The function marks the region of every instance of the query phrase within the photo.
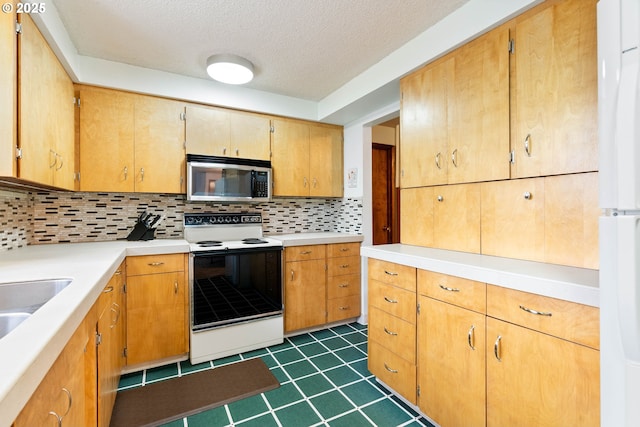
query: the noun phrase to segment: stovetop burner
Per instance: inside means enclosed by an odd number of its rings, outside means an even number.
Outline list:
[[[246,239],[242,239],[242,242],[246,244],[260,244],[267,243],[267,241],[259,238],[244,238]]]
[[[222,244],[222,242],[221,241],[213,240],[206,240],[204,241],[200,241],[196,242],[196,244],[202,247],[212,247],[221,246]]]

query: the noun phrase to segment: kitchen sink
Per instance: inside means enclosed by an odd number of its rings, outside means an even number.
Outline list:
[[[7,334],[32,314],[39,308],[70,284],[72,280],[67,278],[59,278],[55,279],[0,283],[0,339]]]

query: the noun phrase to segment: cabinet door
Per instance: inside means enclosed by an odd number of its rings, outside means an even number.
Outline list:
[[[401,243],[410,245],[425,246],[433,246],[433,225],[434,221],[433,214],[434,204],[433,187],[417,187],[419,188],[402,189],[400,199],[401,210],[402,214],[400,220],[401,221],[400,234]]]
[[[309,195],[316,197],[342,197],[343,193],[343,136],[342,129],[338,128],[309,125],[309,176],[310,182]]]
[[[434,247],[445,249],[476,253],[480,253],[480,184],[465,184],[457,185],[439,186],[434,188]]]
[[[19,48],[20,64],[19,107],[20,116],[19,125],[19,140],[22,156],[19,162],[20,178],[68,189],[74,189],[75,150],[74,115],[74,88],[71,80],[28,14],[21,14],[21,21],[23,28],[20,38]]]
[[[81,105],[80,110],[80,190],[85,191],[134,192],[134,95],[123,92],[91,87],[80,86]]]
[[[596,0],[569,0],[561,2],[556,1],[535,10],[516,21],[515,36],[515,85],[512,100],[515,115],[512,134],[512,148],[515,152],[515,162],[512,168],[512,177],[525,177],[597,170],[597,79]]]
[[[529,425],[545,427],[550,426],[600,426],[599,352],[593,349],[488,317],[487,325],[487,427],[494,427],[522,425],[524,421]]]
[[[401,85],[401,92],[402,96],[400,117],[401,121],[401,142],[400,147],[401,175],[400,182],[402,188],[447,184],[449,124],[448,98],[451,94],[451,88],[454,66],[454,60],[452,56],[448,56],[429,65],[422,70],[402,80]]]
[[[135,101],[135,188],[135,192],[162,193],[183,193],[184,175],[186,170],[184,142],[185,138],[184,122],[180,118],[180,114],[185,112],[185,104],[180,102],[145,96],[136,96]]]
[[[327,314],[326,301],[325,259],[320,259],[304,261],[286,262],[284,274],[285,280],[285,314],[284,319],[286,332],[319,325],[326,323]]]
[[[0,14],[0,52],[3,52],[3,59],[0,64],[0,175],[17,177],[17,171],[15,157],[15,153],[17,129],[17,108],[16,104],[17,96],[17,38],[15,30],[15,24],[17,17],[16,12]],[[12,0],[7,3],[13,5],[14,12],[16,1]]]
[[[270,121],[269,117],[260,115],[233,111],[229,111],[230,129],[230,151],[228,155],[243,158],[247,158],[261,160],[270,160]]]
[[[188,351],[186,333],[187,329],[185,312],[187,303],[186,299],[185,278],[183,272],[175,272],[149,275],[129,276],[127,280],[127,365],[133,365],[183,354]]]
[[[421,309],[418,319],[418,384],[420,388],[419,405],[423,412],[442,426],[485,426],[485,316],[481,314],[426,297],[420,296]]]
[[[193,154],[219,156],[227,156],[229,147],[230,135],[229,112],[223,109],[194,106],[186,106],[186,153]]]
[[[509,179],[509,56],[508,47],[509,33],[507,27],[499,27],[465,45],[454,52],[455,63],[453,88],[454,92],[450,99],[450,124],[449,150],[447,154],[449,183],[456,183],[503,179]]]
[[[272,137],[273,196],[309,196],[309,126],[305,123],[280,120],[273,120],[274,130]]]
[[[545,201],[544,178],[534,178],[530,179],[502,181],[485,183],[481,184],[481,214],[482,254],[500,256],[538,261],[544,261],[545,218],[544,213]]]

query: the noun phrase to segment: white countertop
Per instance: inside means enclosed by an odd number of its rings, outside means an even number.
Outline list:
[[[289,234],[269,235],[268,237],[281,241],[285,247],[290,246],[297,246],[323,244],[345,243],[356,242],[362,242],[365,238],[361,235],[351,233],[329,232],[315,232],[313,233],[301,233]]]
[[[361,255],[367,257],[409,266],[486,283],[597,307],[599,307],[599,271],[595,270],[498,257],[399,244],[367,246],[361,247]]]
[[[126,256],[177,253],[189,252],[189,244],[183,240],[160,240],[137,242],[122,241],[91,243],[73,243],[29,246],[0,253],[0,283],[19,281],[60,278],[71,278],[73,282],[7,335],[0,339],[0,426],[10,426],[68,341],[98,298],[102,290]]]

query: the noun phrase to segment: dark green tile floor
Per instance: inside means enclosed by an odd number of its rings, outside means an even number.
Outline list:
[[[144,384],[174,377],[186,372],[207,369],[245,359],[261,357],[282,385],[277,389],[188,417],[165,425],[173,427],[222,427],[226,426],[257,427],[277,426],[282,427],[326,426],[343,427],[378,426],[382,427],[409,426],[413,427],[432,426],[429,422],[404,404],[378,383],[367,368],[367,327],[356,323],[326,329],[286,338],[283,344],[192,366],[188,361],[124,375],[120,383],[120,389],[140,386]]]

